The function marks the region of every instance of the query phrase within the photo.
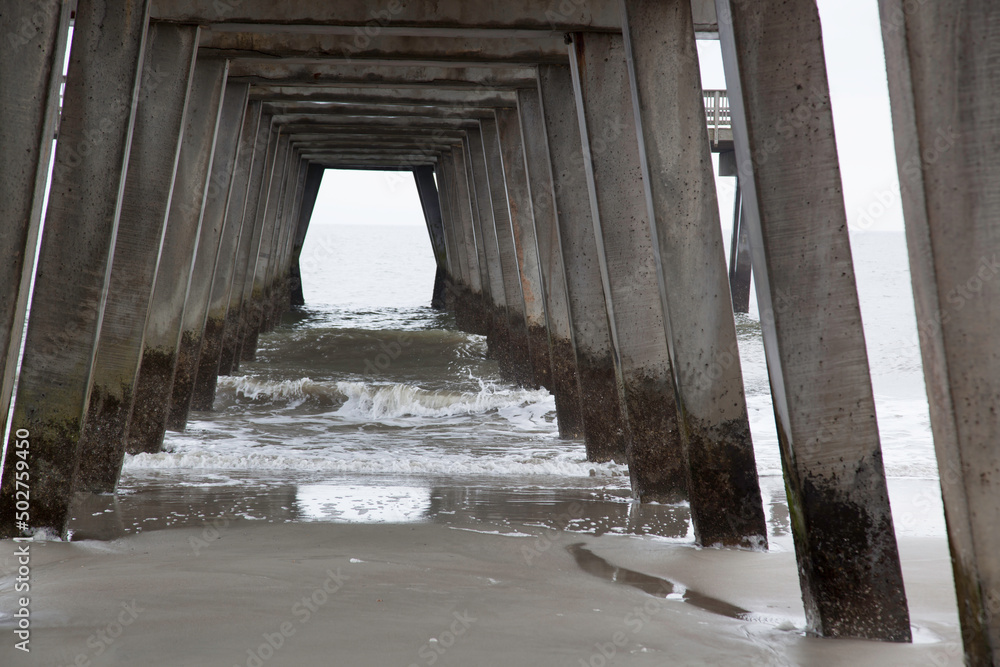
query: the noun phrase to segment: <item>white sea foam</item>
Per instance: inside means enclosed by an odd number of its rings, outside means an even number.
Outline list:
[[[339,416],[352,419],[377,419],[407,417],[441,417],[459,414],[476,414],[529,404],[546,402],[550,395],[546,391],[506,388],[484,383],[478,393],[434,390],[427,390],[411,385],[397,383],[380,385],[357,382],[337,382],[336,389],[348,398],[337,412]]]
[[[153,454],[127,455],[125,465],[125,471],[185,469],[195,470],[266,471],[296,471],[314,473],[343,473],[388,474],[516,476],[549,475],[571,477],[585,477],[594,476],[606,478],[627,476],[627,468],[614,463],[593,463],[585,460],[582,452],[535,457],[521,452],[506,455],[495,453],[491,456],[458,453],[431,455],[414,450],[407,452],[378,451],[364,452],[347,452],[330,449],[319,454],[303,452],[283,454],[277,448],[258,447],[226,452],[180,450]]]

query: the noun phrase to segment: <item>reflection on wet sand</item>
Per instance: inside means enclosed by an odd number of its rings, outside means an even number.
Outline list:
[[[110,539],[142,531],[201,526],[220,519],[231,521],[370,523],[434,522],[460,528],[518,531],[528,534],[557,530],[594,535],[612,534],[647,535],[678,539],[689,539],[689,512],[686,505],[639,504],[631,501],[626,491],[577,487],[499,487],[483,482],[440,484],[434,481],[394,478],[371,479],[361,485],[356,478],[297,482],[248,480],[244,483],[223,485],[193,482],[181,483],[170,475],[164,474],[133,482],[117,496],[79,496],[70,526],[74,539]]]

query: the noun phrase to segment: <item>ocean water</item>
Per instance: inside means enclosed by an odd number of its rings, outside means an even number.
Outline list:
[[[544,390],[528,390],[503,383],[482,337],[456,331],[452,316],[428,308],[435,269],[425,229],[413,226],[328,225],[312,228],[302,262],[306,307],[289,314],[273,333],[262,336],[256,362],[244,363],[238,375],[221,378],[213,412],[194,413],[185,433],[168,433],[163,453],[127,457],[118,501],[127,532],[203,522],[214,515],[264,521],[441,521],[466,529],[518,534],[518,526],[541,525],[593,533],[614,532],[685,541],[692,539],[686,505],[639,505],[630,500],[626,467],[586,462],[583,441],[558,439],[553,397]],[[926,497],[920,506],[936,517],[941,512],[931,484],[910,482],[937,478],[902,234],[878,232],[852,235],[885,463],[895,504],[913,505],[913,493]],[[790,548],[780,464],[757,315],[754,309],[737,323],[752,433],[773,546]],[[919,534],[942,532],[943,523],[905,510],[895,515],[899,530]]]

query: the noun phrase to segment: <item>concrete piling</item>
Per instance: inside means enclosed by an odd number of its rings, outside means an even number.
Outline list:
[[[533,384],[530,348],[520,276],[511,223],[511,215],[504,175],[496,118],[482,118],[480,123],[489,189],[489,197],[494,223],[494,230],[485,232],[488,244],[496,243],[497,254],[505,299],[502,309],[506,316],[505,324],[507,333],[509,370],[514,381],[525,386]]]
[[[518,90],[518,108],[525,159],[525,168],[532,210],[533,235],[537,265],[539,272],[548,340],[542,342],[535,333],[531,345],[548,345],[550,361],[550,383],[548,387],[554,395],[560,436],[564,438],[584,438],[584,429],[577,368],[569,310],[564,266],[560,244],[547,137],[537,88]]]
[[[295,236],[293,240],[290,267],[290,276],[289,295],[290,305],[297,306],[306,305],[302,287],[299,259],[325,169],[322,165],[309,164],[306,176],[303,193],[299,207]]]
[[[731,309],[710,147],[701,134],[705,121],[690,2],[680,1],[623,0],[624,42],[640,156],[641,175],[654,248],[654,256],[677,403],[680,439],[686,460],[687,490],[695,536],[700,544],[766,548],[766,527],[745,399],[735,326]]]
[[[211,298],[190,409],[207,411],[213,408],[218,375],[221,371],[223,351],[227,328],[237,324],[239,304],[233,305],[233,296],[236,284],[242,285],[240,269],[246,266],[246,252],[252,232],[252,224],[245,224],[245,214],[249,173],[253,157],[253,145],[260,119],[260,102],[250,101],[245,108],[239,136],[235,162],[230,175],[229,191],[225,214],[225,230],[219,254],[220,261],[213,280]],[[242,84],[229,84],[231,88]],[[228,360],[231,369],[232,356]]]
[[[132,415],[130,419],[126,446],[129,453],[154,453],[160,451],[166,427],[175,371],[179,355],[190,356],[192,347],[190,328],[185,328],[185,309],[199,240],[225,81],[226,61],[210,60],[197,62],[186,106],[186,122],[179,154],[162,250],[145,331],[145,338]]]
[[[292,164],[289,170],[288,197],[284,210],[278,261],[272,281],[272,296],[270,322],[272,330],[292,307],[292,263],[297,233],[297,226],[306,189],[306,182],[308,175],[308,164],[302,159],[298,150],[292,150]]]
[[[414,169],[413,173],[430,238],[437,266],[437,270],[431,303],[432,307],[440,309],[444,308],[445,281],[449,279],[447,267],[449,256],[442,219],[442,207],[439,198],[439,192],[434,180],[434,168],[427,166],[421,166]]]
[[[34,264],[34,253],[40,227],[47,177],[51,160],[51,141],[58,123],[62,69],[68,40],[71,3],[58,0],[33,1],[15,0],[5,4],[0,20],[0,31],[5,37],[0,43],[0,115],[0,164],[5,165],[0,177],[0,211],[5,222],[0,228],[0,253],[6,260],[0,267],[0,284],[8,287],[0,293],[0,429],[5,430],[15,378]],[[26,35],[17,32],[27,24],[34,31]]]
[[[144,345],[144,336],[170,202],[170,195],[185,124],[185,103],[192,83],[198,43],[198,27],[155,22],[150,24],[138,104],[108,292],[91,386],[88,412],[80,445],[82,453],[76,487],[80,492],[111,493],[116,488],[125,452],[125,445]]]
[[[748,225],[762,329],[804,602],[809,630],[823,636],[910,641],[909,618],[887,491],[842,193],[818,11],[814,3],[757,2],[753,7],[728,0],[717,0],[717,10],[733,19],[719,24],[746,221]]]
[[[966,665],[981,667],[1000,665],[1000,580],[996,555],[1000,549],[1000,504],[998,498],[1000,459],[996,444],[1000,426],[996,411],[1000,389],[996,355],[1000,315],[996,227],[998,205],[994,195],[999,170],[993,156],[998,124],[994,63],[999,46],[992,32],[997,24],[997,6],[988,2],[942,2],[911,13],[900,1],[884,0],[879,3],[886,60],[898,172],[920,344],[952,562]]]
[[[425,165],[431,168],[438,185],[437,190],[442,223],[442,240],[445,247],[445,256],[444,269],[441,265],[437,267],[432,297],[432,307],[448,310],[454,313],[458,328],[466,331],[470,330],[470,316],[467,305],[468,294],[469,270],[465,251],[463,231],[457,217],[457,206],[456,189],[453,171],[454,164],[449,150],[444,160],[433,166]]]
[[[476,226],[473,220],[473,211],[467,165],[467,156],[460,144],[453,147],[450,152],[452,168],[449,172],[453,177],[456,227],[463,242],[463,249],[465,256],[465,264],[468,268],[468,281],[467,288],[463,293],[464,305],[461,309],[462,319],[471,333],[485,335],[488,330],[486,323],[485,308],[486,300],[484,283],[479,251],[480,242],[476,237]]]
[[[513,246],[523,308],[532,381],[534,385],[548,388],[552,386],[551,367],[544,301],[535,240],[532,204],[525,166],[525,154],[517,108],[498,108],[495,112],[511,226]]]
[[[280,130],[273,140],[273,153],[269,168],[265,167],[266,172],[264,184],[258,203],[257,214],[262,226],[257,253],[248,265],[244,296],[244,324],[240,349],[240,360],[245,361],[255,361],[259,335],[263,320],[264,305],[267,297],[267,273],[275,242],[275,231],[277,227],[279,202],[288,156],[288,136],[280,137]]]
[[[501,371],[508,378],[516,378],[507,315],[507,300],[499,253],[487,161],[484,151],[483,133],[479,128],[469,129],[466,145],[471,174],[470,189],[474,186],[477,230],[476,238],[482,249],[480,258],[488,279],[490,300],[486,307],[487,331],[487,342],[490,354],[497,360]]]
[[[120,194],[126,174],[148,19],[148,3],[136,2],[132,12],[111,12],[103,1],[80,0],[76,9],[75,28],[48,205],[11,429],[12,434],[29,433],[31,464],[31,525],[63,532],[79,463],[79,443],[87,407],[95,352],[108,288],[108,276],[120,214]],[[0,499],[0,538],[18,536],[27,526],[15,522],[15,466],[18,456],[6,456]],[[48,146],[48,137],[42,137],[42,146]]]
[[[737,176],[735,194],[734,198],[733,223],[731,237],[729,265],[729,278],[733,312],[740,313],[747,313],[749,308],[752,274],[751,259],[748,234],[742,212],[742,193]]]
[[[545,124],[560,240],[576,358],[583,421],[588,459],[596,461],[625,460],[626,429],[614,366],[612,343],[592,221],[582,145],[570,68],[562,65],[547,65],[538,67],[538,82],[543,119]]]
[[[574,35],[570,59],[597,252],[598,266],[606,299],[615,366],[627,434],[626,453],[634,496],[643,501],[678,502],[686,499],[686,470],[658,285],[658,272],[643,191],[643,183],[623,43],[620,35]]]
[[[231,242],[232,236],[227,237],[227,209],[230,199],[231,176],[234,170],[243,118],[246,109],[248,88],[247,84],[231,84],[224,87],[223,99],[215,133],[212,164],[203,207],[201,230],[191,276],[182,325],[181,344],[178,353],[166,425],[170,430],[184,431],[191,405],[198,372],[199,361],[208,336],[217,337],[221,332],[224,315],[218,312],[210,313],[215,277],[223,261],[223,247]]]
[[[250,160],[247,170],[247,187],[242,215],[243,230],[234,265],[234,273],[219,365],[219,372],[222,376],[238,372],[245,313],[245,296],[249,268],[256,258],[262,231],[262,222],[256,215],[259,195],[268,156],[272,129],[271,116],[262,112],[260,102],[251,102],[247,113],[251,120],[252,128],[244,128],[246,133],[253,133],[247,152]]]

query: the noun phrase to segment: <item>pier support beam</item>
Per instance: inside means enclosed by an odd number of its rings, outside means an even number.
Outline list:
[[[292,150],[289,169],[289,180],[286,185],[287,191],[287,198],[284,208],[281,237],[279,244],[279,260],[272,281],[272,292],[270,320],[270,331],[279,324],[283,315],[291,309],[291,288],[292,280],[291,267],[300,210],[305,193],[308,167],[298,150]]]
[[[161,250],[171,193],[185,121],[185,104],[191,84],[198,45],[199,28],[153,21],[150,25],[138,104],[108,292],[91,386],[88,412],[81,443],[81,458],[77,490],[94,493],[112,493],[116,488],[124,456],[129,419],[132,412],[139,366],[144,348],[144,333]]]
[[[300,170],[301,160],[297,150],[289,144],[284,173],[276,209],[276,223],[272,254],[269,260],[266,277],[266,286],[261,332],[273,331],[287,307],[288,281],[288,262],[290,255],[289,241],[292,235],[291,220],[299,199],[302,172]]]
[[[481,259],[488,275],[490,300],[487,310],[488,329],[486,334],[490,354],[497,359],[501,372],[508,378],[514,377],[509,328],[507,320],[507,300],[497,240],[488,164],[484,151],[483,132],[478,128],[469,129],[466,145],[471,175],[470,186],[474,185],[477,229],[476,241],[481,241]],[[493,171],[492,179],[498,175]]]
[[[246,106],[240,131],[239,143],[230,181],[223,244],[220,250],[220,262],[213,281],[211,301],[190,409],[209,411],[213,406],[227,327],[237,325],[238,307],[230,307],[237,287],[241,258],[244,271],[246,262],[243,250],[249,245],[249,238],[252,234],[252,224],[245,224],[245,214],[249,173],[253,157],[253,146],[260,120],[261,106],[260,101],[250,101]]]
[[[440,290],[441,294],[435,298],[442,308],[454,312],[456,319],[456,325],[463,330],[468,330],[469,316],[467,304],[468,294],[468,266],[461,226],[456,218],[457,202],[455,193],[454,164],[449,150],[437,164],[429,167],[433,170],[438,186],[438,197],[441,212],[443,237],[447,261],[444,273],[439,269],[435,279],[435,294]]]
[[[0,179],[0,215],[4,221],[0,228],[0,255],[6,259],[0,266],[0,284],[5,286],[0,295],[0,433],[4,432],[17,368],[48,174],[52,153],[52,140],[58,122],[62,67],[68,42],[71,2],[58,0],[12,0],[4,4],[0,21],[0,104],[0,165],[4,166]]]
[[[226,327],[223,338],[223,350],[220,356],[220,374],[228,375],[238,371],[241,354],[242,340],[246,325],[246,312],[248,305],[248,294],[253,278],[253,272],[263,230],[263,218],[257,215],[262,194],[262,188],[277,139],[277,130],[272,127],[272,116],[262,113],[257,124],[257,132],[252,145],[252,161],[250,166],[243,221],[244,229],[238,251]]]
[[[560,244],[547,136],[537,89],[518,89],[518,110],[525,157],[525,168],[532,210],[533,229],[546,319],[547,343],[549,348],[551,383],[549,387],[554,396],[560,436],[564,438],[584,438],[580,393],[562,254]]]
[[[699,544],[767,548],[767,533],[747,413],[736,332],[731,306],[710,148],[701,133],[705,120],[690,0],[622,0],[624,37],[641,160],[641,176],[652,234],[667,340],[677,397],[681,439],[687,464],[687,490],[696,540]]]
[[[450,171],[454,179],[455,214],[460,236],[464,241],[460,251],[465,253],[465,264],[468,268],[468,290],[463,318],[469,331],[476,334],[485,335],[488,330],[486,322],[486,308],[488,283],[484,283],[479,251],[480,241],[477,237],[477,227],[474,221],[473,203],[467,164],[468,156],[461,145],[451,148],[451,158],[453,167]]]
[[[511,378],[517,383],[528,386],[533,384],[530,350],[519,271],[512,233],[511,220],[496,118],[485,118],[480,120],[482,138],[489,184],[489,197],[494,223],[494,230],[485,230],[488,242],[496,242],[504,292],[507,335]]]
[[[186,122],[178,160],[161,256],[146,326],[144,348],[136,389],[136,396],[128,431],[127,448],[128,453],[154,453],[160,451],[166,426],[175,370],[182,343],[184,315],[201,228],[226,71],[225,61],[210,60],[197,62],[186,106]]]
[[[467,234],[467,238],[471,238],[475,242],[475,247],[471,249],[476,255],[475,265],[479,267],[480,282],[482,293],[482,298],[479,309],[481,326],[480,334],[487,337],[488,343],[492,326],[493,299],[492,292],[492,278],[489,270],[479,210],[477,186],[469,137],[465,136],[461,152],[465,169],[470,216],[471,234]]]
[[[242,338],[240,360],[245,361],[255,361],[259,337],[263,323],[264,308],[267,301],[267,282],[268,270],[275,246],[275,235],[278,222],[278,208],[289,155],[288,140],[287,136],[281,136],[278,129],[274,141],[273,158],[268,169],[258,205],[257,215],[262,222],[261,234],[255,260],[248,264],[247,285],[248,292],[244,292],[245,310],[245,327]]]
[[[643,188],[643,181],[623,41],[619,34],[575,34],[570,55],[598,259],[608,313],[627,431],[626,453],[634,496],[642,501],[677,502],[686,500],[686,469],[677,417],[677,408],[659,291],[658,274]]]
[[[733,18],[719,24],[746,221],[748,225],[763,336],[808,629],[821,636],[910,641],[909,618],[884,473],[869,370],[848,235],[818,11],[814,2],[715,0],[719,15]]]
[[[431,302],[431,306],[436,309],[443,309],[445,305],[445,283],[449,278],[447,269],[449,257],[442,220],[442,209],[438,189],[435,184],[434,173],[434,168],[429,166],[421,166],[414,169],[413,173],[430,239],[437,267]]]
[[[174,376],[167,422],[168,430],[184,431],[191,406],[200,357],[208,337],[217,339],[221,334],[225,313],[209,313],[216,273],[225,272],[223,254],[224,246],[231,257],[235,239],[227,230],[227,211],[243,118],[247,105],[248,84],[230,84],[224,87],[222,104],[214,134],[215,138],[209,180],[205,188],[206,195],[203,206],[201,230],[184,311],[181,339]]]
[[[511,226],[513,245],[523,307],[533,384],[551,388],[552,384],[548,336],[534,228],[532,205],[525,167],[525,154],[517,108],[498,108],[495,113],[499,139]]]
[[[610,330],[593,223],[572,79],[569,66],[543,65],[538,68],[539,93],[545,125],[566,284],[571,325],[573,329],[583,421],[588,459],[594,461],[625,460],[626,431],[615,371]]]
[[[748,313],[750,296],[752,275],[751,258],[747,228],[742,211],[742,194],[740,184],[737,176],[734,201],[733,220],[730,249],[729,268],[729,280],[732,299],[732,308],[734,313]]]
[[[61,124],[32,304],[12,423],[12,443],[26,442],[30,458],[31,486],[30,527],[64,531],[79,463],[79,443],[88,402],[92,368],[107,294],[109,272],[120,213],[120,194],[126,174],[148,17],[148,2],[134,3],[132,12],[116,11],[99,0],[81,0],[78,5]],[[0,499],[0,538],[16,537],[25,527],[15,524],[15,465],[20,459],[13,444],[8,447]],[[41,150],[49,144],[43,136]]]
[[[997,185],[1000,173],[995,154],[1000,128],[995,63],[1000,51],[995,32],[1000,16],[995,2],[959,0],[930,4],[912,12],[899,0],[880,0],[880,6],[898,170],[924,372],[945,511],[966,664],[974,667],[1000,666],[1000,532],[1000,450],[996,447],[1000,432],[1000,366],[996,354],[1000,340],[1000,282]]]
[[[305,188],[299,208],[295,239],[293,243],[292,256],[290,271],[291,283],[289,287],[291,305],[296,306],[306,305],[301,282],[300,257],[305,238],[321,184],[325,168],[317,164],[309,164],[306,177]]]

